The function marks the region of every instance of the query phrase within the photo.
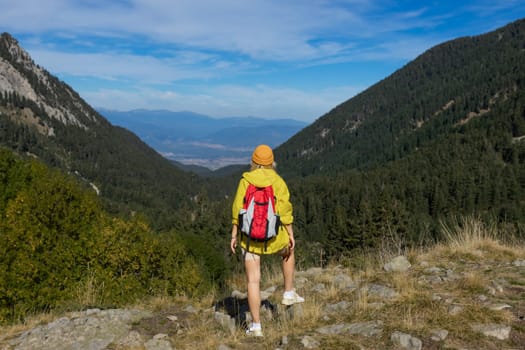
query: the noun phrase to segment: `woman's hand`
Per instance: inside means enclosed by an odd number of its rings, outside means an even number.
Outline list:
[[[233,237],[231,238],[230,247],[233,254],[237,253],[236,252],[237,242],[237,237]]]
[[[232,235],[230,243],[230,248],[233,254],[237,253],[236,252],[237,242],[237,233],[238,227],[237,225],[233,225],[232,227],[232,231],[231,233]]]
[[[289,239],[289,249],[292,250],[295,248],[295,242],[293,228],[291,224],[287,225],[285,225],[285,227],[288,233]]]

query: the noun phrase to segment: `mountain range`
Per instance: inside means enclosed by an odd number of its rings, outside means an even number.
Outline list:
[[[214,118],[204,115],[186,111],[178,112],[163,110],[142,110],[118,111],[99,108],[98,111],[112,123],[126,128],[138,135],[141,139],[165,157],[183,164],[196,165],[212,169],[216,169],[233,164],[248,164],[251,153],[258,144],[264,143],[269,145],[273,148],[278,146],[307,125],[307,123],[291,119],[268,119],[249,117]]]
[[[170,226],[185,222],[175,213],[199,191],[198,179],[192,174],[181,170],[126,129],[114,126],[89,105],[69,86],[36,64],[25,50],[19,46],[17,40],[7,33],[0,35],[0,144],[19,153],[38,158],[51,166],[59,168],[80,178],[94,186],[107,203],[109,210],[116,213],[144,212],[151,216],[154,225],[166,226],[160,222],[171,221]]]
[[[429,237],[435,237],[438,220],[449,213],[482,213],[504,221],[523,220],[523,177],[525,121],[523,106],[525,93],[524,21],[520,20],[492,32],[472,37],[459,38],[433,47],[396,72],[328,112],[275,149],[279,170],[303,196],[295,198],[299,222],[307,235],[328,244],[335,239],[351,242],[336,249],[347,249],[362,241],[360,228],[370,215],[379,215],[381,224],[410,240],[415,239],[421,226],[429,226]],[[75,91],[37,65],[9,34],[4,33],[0,41],[0,86],[2,93],[2,132],[0,139],[4,146],[33,155],[90,181],[100,189],[102,196],[118,207],[124,206],[157,214],[155,221],[160,220],[158,212],[175,212],[198,193],[204,192],[216,198],[223,198],[234,190],[239,168],[230,169],[236,175],[208,181],[178,169],[129,131],[115,126],[81,99]],[[217,145],[229,137],[232,147],[244,147],[235,128],[239,120],[229,119],[227,129],[221,129],[225,122],[193,114],[150,111],[149,119],[167,127],[167,134],[150,125],[142,130],[153,130],[156,141],[147,134],[141,136],[153,144],[162,140],[193,142],[198,140]],[[144,111],[120,112],[102,111],[116,120],[123,117],[132,125],[145,127]],[[371,228],[370,236],[381,236],[380,232]],[[320,211],[329,212],[328,216],[318,215]],[[181,119],[193,121],[182,125]]]

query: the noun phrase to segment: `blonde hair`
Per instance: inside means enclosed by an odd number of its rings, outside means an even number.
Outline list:
[[[277,165],[276,162],[274,162],[270,165],[261,165],[256,163],[252,161],[250,163],[250,171],[252,171],[258,169],[272,169],[276,170]]]

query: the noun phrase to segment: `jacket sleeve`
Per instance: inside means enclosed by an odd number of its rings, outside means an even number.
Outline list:
[[[275,194],[277,201],[276,207],[277,211],[280,216],[281,223],[285,225],[292,224],[294,219],[293,216],[293,207],[290,201],[290,194],[287,186],[283,179],[279,178],[274,187]]]
[[[234,225],[238,225],[238,219],[240,209],[244,206],[243,205],[244,195],[248,186],[248,182],[243,178],[240,179],[236,193],[232,206],[232,224]]]

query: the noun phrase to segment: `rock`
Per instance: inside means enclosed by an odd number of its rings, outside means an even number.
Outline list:
[[[440,295],[436,294],[433,294],[432,296],[432,300],[435,301],[441,301],[443,299]]]
[[[451,269],[447,269],[445,273],[445,276],[442,277],[442,280],[446,282],[450,282],[455,281],[462,278],[462,276]]]
[[[445,340],[447,337],[449,332],[447,330],[443,329],[439,329],[435,330],[432,330],[431,333],[431,340],[437,342]]]
[[[266,292],[271,293],[275,293],[277,289],[277,286],[270,286],[272,287],[267,287],[269,288],[265,289]]]
[[[478,295],[477,299],[481,302],[483,303],[487,301],[488,299],[488,297],[486,295],[482,294],[480,295]]]
[[[438,274],[442,272],[444,270],[438,267],[428,267],[430,268],[426,268],[423,272],[427,274]]]
[[[280,344],[285,346],[289,344],[289,341],[287,336],[286,335],[282,337]]]
[[[409,270],[411,266],[410,262],[408,260],[405,256],[398,256],[393,259],[389,262],[384,265],[384,270],[388,272],[405,272]]]
[[[221,312],[215,312],[215,319],[224,329],[228,329],[232,335],[233,334],[234,334],[236,330],[236,323],[235,319],[231,317],[227,314],[225,314]]]
[[[102,311],[98,308],[93,308],[95,309],[89,309],[85,311],[86,315],[86,316],[90,316],[96,314],[97,314]]]
[[[484,334],[485,336],[492,337],[496,338],[500,340],[504,340],[508,339],[510,334],[511,328],[510,326],[501,325],[497,324],[480,324],[476,325],[473,325],[472,328],[475,331]]]
[[[134,342],[133,338],[138,339],[136,334],[130,338],[129,332],[130,324],[143,318],[151,316],[151,313],[137,310],[105,310],[93,309],[80,313],[72,319],[64,317],[56,320],[46,325],[39,326],[22,334],[17,338],[11,340],[10,343],[16,350],[31,350],[37,348],[40,350],[59,350],[80,349],[101,350],[106,348],[109,344],[114,343]]]
[[[389,287],[384,286],[379,284],[370,284],[372,285],[365,286],[361,288],[361,291],[364,292],[368,293],[369,296],[373,296],[378,298],[387,299],[391,299],[396,297],[399,295],[396,291]]]
[[[383,322],[381,321],[372,321],[368,322],[355,323],[351,324],[350,325],[348,330],[350,334],[355,334],[367,337],[369,337],[380,334],[382,332],[382,328]]]
[[[127,334],[127,335],[116,342],[118,346],[118,348],[124,348],[128,349],[128,348],[132,349],[139,348],[143,345],[144,341],[144,340],[140,334],[136,331],[131,331],[131,332]]]
[[[310,336],[304,336],[301,341],[301,342],[306,349],[315,349],[319,347],[321,343],[314,338]]]
[[[412,350],[421,350],[422,346],[422,344],[421,340],[410,335],[397,331],[391,335],[391,341],[395,344],[403,348],[403,349]]]
[[[504,303],[496,303],[488,306],[489,309],[495,311],[500,311],[506,309],[510,309],[513,307],[509,305]]]
[[[493,282],[492,280],[492,286],[489,286],[488,288],[489,292],[491,295],[495,295],[499,293],[503,293],[504,291],[504,289],[500,281],[498,281],[494,280]]]
[[[269,297],[273,295],[277,289],[277,287],[276,286],[272,286],[260,292],[261,301],[268,300]],[[245,298],[247,298],[247,293],[246,296]]]
[[[171,344],[167,338],[167,335],[163,334],[158,334],[144,344],[145,349],[148,350],[173,350],[173,348]]]
[[[515,260],[513,263],[514,266],[521,267],[525,267],[525,260]]]
[[[448,312],[449,314],[454,316],[459,314],[464,310],[463,306],[455,304],[453,304],[448,307]]]
[[[246,299],[247,297],[247,293],[243,293],[237,290],[233,290],[235,291],[232,291],[231,296],[232,298],[241,299]]]
[[[268,299],[273,293],[273,292],[261,291],[260,294],[261,301],[268,300]]]
[[[332,334],[344,334],[346,333],[359,335],[369,337],[382,333],[382,321],[369,321],[371,322],[366,322],[347,324],[343,324],[331,325],[319,328],[317,330],[318,333],[329,335]]]
[[[303,306],[300,302],[299,304],[295,304],[290,306],[284,306],[284,315],[288,320],[299,319],[299,320],[303,317],[304,313],[303,310]]]
[[[425,275],[427,276],[422,276],[417,280],[422,283],[433,284],[443,283],[443,278],[439,276],[435,275]]]
[[[268,300],[264,300],[261,302],[260,315],[261,317],[265,322],[273,320],[276,313],[277,307],[269,302]],[[301,311],[302,313],[302,308]]]
[[[357,288],[359,284],[356,282],[349,276],[345,274],[341,273],[340,273],[334,277],[333,282],[335,286],[339,289],[349,289],[353,290]]]
[[[193,306],[191,305],[189,305],[185,307],[184,310],[185,311],[189,313],[190,313],[194,314],[199,312],[199,310]]]
[[[330,325],[319,328],[316,331],[319,333],[327,335],[336,335],[346,333],[349,326],[348,324],[339,324],[335,325]]]
[[[313,292],[317,293],[321,293],[325,291],[326,289],[326,288],[325,284],[321,283],[317,283],[312,289]]]
[[[344,311],[348,309],[352,305],[350,302],[346,301],[342,301],[334,304],[330,304],[326,305],[325,310],[325,312],[330,313],[335,313]]]

